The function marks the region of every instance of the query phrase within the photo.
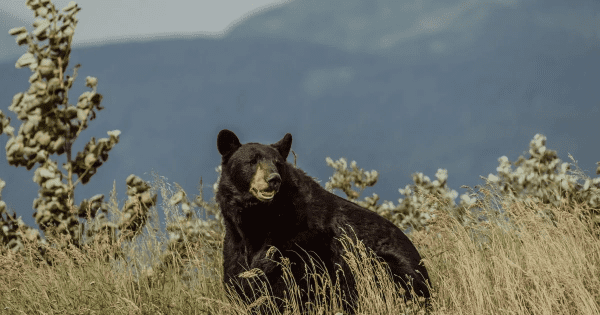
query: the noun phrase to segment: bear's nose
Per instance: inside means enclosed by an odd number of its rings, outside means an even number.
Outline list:
[[[273,173],[268,176],[267,181],[269,184],[269,185],[273,190],[278,191],[279,187],[281,183],[281,177],[280,175],[276,173]]]

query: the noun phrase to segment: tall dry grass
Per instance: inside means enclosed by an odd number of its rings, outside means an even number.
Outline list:
[[[429,231],[412,232],[410,236],[422,255],[433,284],[430,314],[600,314],[600,244],[584,207],[563,205],[552,209],[556,215],[555,224],[537,213],[551,206],[506,200],[493,191],[479,188],[483,197],[477,206],[489,221],[464,227],[444,209],[440,209],[429,225]],[[26,244],[26,249],[16,254],[5,250],[0,257],[0,313],[7,314],[250,314],[254,312],[278,314],[268,295],[268,286],[256,294],[257,301],[248,307],[235,297],[232,302],[227,298],[228,292],[221,283],[222,259],[209,244],[186,243],[184,255],[173,254],[169,264],[152,268],[157,256],[164,252],[167,236],[151,224],[134,241],[111,244],[96,242],[83,249],[50,247],[45,250],[52,263],[51,267],[41,260],[32,244]],[[358,291],[357,314],[425,314],[425,309],[414,303],[405,304],[391,280],[385,276],[385,267],[361,245],[350,238],[343,238],[343,243],[348,249],[347,258],[356,278]],[[310,314],[342,314],[340,292],[316,262],[307,265],[312,272],[307,279],[292,279],[287,272],[285,276],[290,286],[288,315],[304,311]],[[313,290],[310,305],[300,305],[298,288],[294,283],[308,280]],[[169,186],[157,184],[164,197],[174,195]],[[255,270],[242,275],[250,278],[256,275]],[[163,203],[163,212],[175,213]],[[112,206],[117,206],[115,194],[111,196]],[[503,216],[511,217],[509,224]]]

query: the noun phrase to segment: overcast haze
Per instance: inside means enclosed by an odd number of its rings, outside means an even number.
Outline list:
[[[197,1],[183,0],[82,0],[76,1],[82,9],[78,14],[79,21],[74,40],[74,47],[83,47],[93,45],[101,45],[110,42],[122,42],[142,40],[151,40],[159,37],[175,37],[222,36],[227,29],[251,14],[266,10],[280,4],[285,1],[260,0],[252,1],[229,0],[209,1],[201,0]],[[14,44],[14,39],[7,34],[8,29],[22,24],[30,26],[33,19],[33,12],[25,4],[25,0],[1,0],[0,5],[0,26],[7,31],[2,31],[0,45],[0,61],[5,60],[6,56],[19,53],[18,46]],[[66,6],[71,0],[57,0],[53,2],[59,10]]]
[[[600,153],[598,142],[600,112],[600,6],[599,1],[426,1],[300,0],[285,2],[253,2],[253,7],[231,2],[164,1],[79,1],[81,8],[70,65],[83,64],[71,94],[71,102],[84,90],[84,77],[96,76],[105,107],[73,146],[79,151],[91,137],[104,138],[108,130],[121,129],[121,140],[89,184],[76,188],[76,202],[102,192],[107,198],[114,179],[122,206],[125,195],[125,178],[133,173],[148,181],[152,170],[181,185],[192,196],[202,175],[207,198],[213,196],[208,186],[216,180],[215,168],[220,162],[215,139],[221,128],[231,129],[245,142],[275,143],[289,131],[293,136],[292,148],[298,155],[298,166],[325,184],[334,171],[325,164],[325,157],[355,159],[361,168],[380,171],[379,183],[361,196],[377,192],[382,200],[398,201],[398,189],[413,183],[410,174],[421,171],[433,180],[438,167],[447,169],[449,187],[465,194],[460,185],[480,185],[479,175],[496,174],[497,159],[505,154],[512,162],[527,151],[534,134],[541,133],[548,137],[547,149],[556,150],[564,162],[570,152],[589,176],[593,176]],[[7,108],[14,94],[28,89],[29,70],[13,68],[24,47],[18,47],[7,33],[10,28],[24,26],[31,30],[33,15],[22,1],[0,1],[0,108],[12,118],[11,125],[18,129],[20,122]],[[29,224],[34,226],[31,206],[39,188],[32,182],[33,172],[7,165],[4,149],[0,155],[0,177],[8,183],[1,198]],[[55,1],[59,9],[69,1]]]

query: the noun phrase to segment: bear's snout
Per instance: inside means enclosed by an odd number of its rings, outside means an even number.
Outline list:
[[[269,184],[269,186],[273,191],[278,192],[281,184],[281,176],[277,173],[273,173],[271,174],[270,174],[267,180],[267,181]]]
[[[250,193],[256,198],[261,201],[269,201],[273,199],[275,195],[279,190],[282,180],[273,163],[262,162],[258,164],[256,171],[251,182],[250,189]]]

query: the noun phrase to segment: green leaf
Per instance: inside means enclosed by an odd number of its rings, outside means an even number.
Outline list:
[[[38,131],[34,137],[37,141],[37,142],[43,146],[47,146],[51,141],[51,139],[50,135],[46,132],[44,132]],[[48,177],[50,176],[45,176]]]
[[[59,151],[60,148],[64,146],[65,142],[65,139],[61,137],[62,138],[57,139],[54,143],[53,147],[54,151]]]
[[[48,20],[41,18],[36,19],[32,24],[34,28],[35,27],[37,28],[39,25],[45,21],[46,21]]]
[[[85,166],[89,168],[90,167],[97,161],[97,156],[94,155],[90,153],[90,154],[87,155],[85,159]]]
[[[44,33],[50,25],[50,21],[43,19],[45,20],[43,20],[39,22],[37,27],[33,32],[32,34],[37,37]]]
[[[77,114],[77,116],[78,120],[83,122],[85,119],[86,121],[89,111],[85,109],[78,109]]]
[[[16,42],[19,46],[27,43],[28,34],[27,33],[23,33],[19,35],[18,35],[16,39],[15,38]]]
[[[33,83],[38,81],[42,79],[41,78],[38,72],[35,72],[30,76],[29,81],[31,83]]]
[[[19,104],[21,101],[23,97],[23,93],[21,92],[22,93],[18,93],[13,96],[13,100],[11,106],[10,105],[9,110],[12,108],[16,108]]]
[[[24,27],[17,27],[9,30],[9,34],[13,36],[16,35],[18,35],[22,33],[26,33],[26,28]]]
[[[29,63],[29,67],[31,71],[35,71],[35,70],[38,66],[37,60],[36,62],[34,62],[30,64]]]
[[[68,12],[72,10],[76,7],[77,7],[77,3],[74,1],[70,1],[72,2],[69,2],[67,6],[62,9],[64,12]]]
[[[36,10],[40,5],[39,0],[31,0],[26,3],[32,10]]]
[[[20,68],[24,67],[36,62],[37,61],[33,54],[32,54],[28,52],[24,54],[17,60],[17,61],[15,65],[16,68]]]
[[[49,91],[53,91],[59,88],[60,86],[60,80],[57,78],[53,78],[48,81],[48,87]]]

